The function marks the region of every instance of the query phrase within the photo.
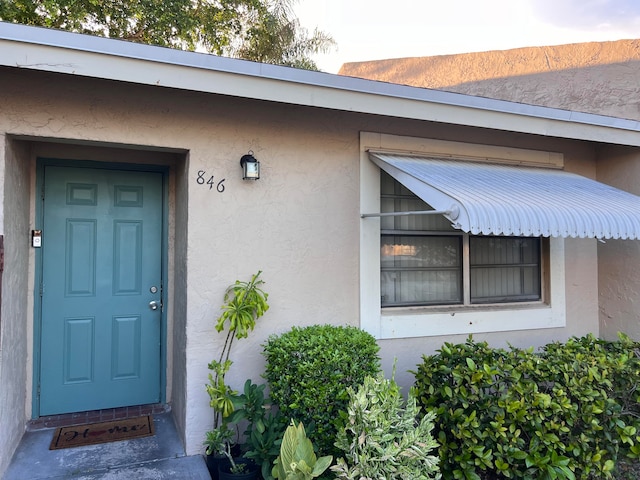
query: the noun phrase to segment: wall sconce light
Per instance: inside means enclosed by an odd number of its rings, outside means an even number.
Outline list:
[[[256,160],[254,156],[252,151],[249,151],[248,154],[243,155],[240,160],[241,165],[243,170],[243,180],[258,180],[260,177],[260,162]]]

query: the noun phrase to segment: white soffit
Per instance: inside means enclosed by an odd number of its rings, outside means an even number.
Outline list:
[[[436,210],[450,211],[446,216],[456,228],[468,233],[489,235],[632,239],[640,239],[640,197],[582,176],[555,169],[517,166],[425,157],[396,155],[370,152],[370,159],[377,165]]]

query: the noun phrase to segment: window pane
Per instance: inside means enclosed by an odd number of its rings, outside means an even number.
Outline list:
[[[381,177],[381,193],[383,196],[388,195],[415,196],[410,190],[406,188],[387,173],[382,170],[380,171]]]
[[[427,204],[404,187],[385,172],[381,172],[381,189],[382,193],[381,202],[381,213],[411,211],[433,210],[433,207]],[[410,215],[406,216],[381,217],[381,229],[385,230],[440,231],[454,231],[450,221],[441,215]]]
[[[491,237],[470,237],[471,303],[492,303],[539,300],[541,296],[540,273],[540,238]]]
[[[535,301],[541,300],[541,239],[512,237],[456,235],[457,231],[443,215],[407,215],[381,218],[381,302],[383,306],[448,304],[463,303],[465,297],[470,298],[471,304]],[[432,208],[385,172],[381,172],[381,213],[431,210]],[[463,273],[468,271],[470,276],[464,283],[470,286],[470,292],[463,292]],[[469,248],[463,255],[462,238],[469,239]]]
[[[381,235],[381,301],[383,306],[441,304],[461,303],[462,299],[461,288],[461,237],[432,236],[405,236]]]

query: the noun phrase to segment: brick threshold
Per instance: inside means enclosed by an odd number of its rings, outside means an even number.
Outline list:
[[[170,404],[150,404],[148,405],[141,405],[89,411],[39,417],[28,422],[26,428],[27,431],[32,431],[69,426],[74,425],[79,425],[131,418],[152,414],[159,414],[171,412]]]

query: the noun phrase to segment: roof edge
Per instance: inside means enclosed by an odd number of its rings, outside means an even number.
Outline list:
[[[0,42],[13,42],[24,46],[43,47],[93,55],[105,55],[114,58],[146,62],[167,67],[185,68],[210,74],[223,74],[243,77],[251,81],[268,81],[309,89],[320,89],[340,95],[344,93],[367,97],[368,101],[345,102],[344,98],[336,99],[329,94],[319,96],[309,92],[289,95],[287,89],[267,94],[265,89],[236,92],[217,87],[213,81],[207,88],[181,83],[165,84],[137,79],[123,70],[117,79],[125,82],[161,85],[175,88],[233,95],[300,105],[393,116],[561,137],[617,143],[640,146],[640,121],[519,103],[444,91],[395,84],[217,56],[210,54],[186,51],[52,29],[0,22]],[[96,72],[68,71],[58,65],[43,63],[20,63],[18,50],[13,57],[0,56],[1,65],[112,79]],[[542,121],[537,125],[517,125],[512,120],[487,118],[482,122],[460,115],[460,109],[494,113],[503,116]],[[385,98],[397,99],[402,102],[419,103],[413,109],[390,107]],[[456,110],[447,114],[440,108],[425,113],[425,104]],[[555,128],[547,123],[566,124],[565,128]],[[578,132],[577,126],[590,127],[588,131]],[[382,101],[372,104],[371,96]]]

